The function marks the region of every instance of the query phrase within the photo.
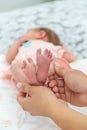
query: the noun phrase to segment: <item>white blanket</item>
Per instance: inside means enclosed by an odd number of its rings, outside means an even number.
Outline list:
[[[1,77],[0,80],[0,130],[60,130],[60,128],[56,126],[56,124],[50,119],[49,118],[36,116],[37,117],[32,116],[28,113],[23,110],[18,103],[16,99],[17,92],[16,92],[15,88],[11,85],[9,81],[5,80],[4,81]],[[87,72],[86,66],[87,60],[82,60],[81,62],[79,61],[72,64],[70,65],[74,67],[74,68],[77,67],[78,69],[78,66],[85,71],[86,68],[86,74]],[[4,55],[0,55],[0,70],[1,70],[8,65],[6,63],[5,61],[5,57]],[[85,107],[80,108],[78,107],[73,106],[69,104],[70,107],[85,114],[87,114],[87,108]],[[2,73],[0,73],[0,78],[2,75]],[[82,64],[85,67],[83,68],[82,68]]]

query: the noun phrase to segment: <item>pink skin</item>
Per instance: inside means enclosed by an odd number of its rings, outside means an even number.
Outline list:
[[[53,73],[55,73],[54,66],[55,61],[57,63],[58,61],[58,64],[61,64],[59,65],[67,69],[71,69],[70,68],[69,64],[64,60],[62,59],[56,59],[52,60],[52,55],[50,51],[46,49],[44,52],[44,54],[42,54],[41,49],[38,49],[37,52],[37,60],[36,58],[37,65],[37,69],[36,71],[36,67],[31,58],[28,58],[28,62],[27,64],[24,60],[23,70],[25,74],[29,80],[29,83],[33,85],[39,85],[44,84],[52,90],[58,98],[59,98],[63,97],[61,98],[65,99],[64,95],[63,80],[64,79],[62,79],[55,74],[54,74],[50,76],[48,76],[48,72],[49,70],[49,74],[51,71],[51,75]],[[48,81],[45,80],[47,80],[47,76],[48,77]],[[50,68],[50,64],[52,64],[51,66]]]
[[[46,80],[48,75],[49,66],[52,59],[52,55],[50,51],[46,50],[45,49],[44,54],[41,54],[41,49],[38,49],[37,52],[37,69],[36,71],[36,66],[31,58],[28,58],[26,63],[26,61],[23,62],[23,66],[22,67],[23,71],[29,80],[29,83],[32,85],[39,85],[43,84]]]
[[[48,82],[47,86],[54,92],[58,99],[59,98],[65,99],[64,95],[65,97],[64,93],[65,91],[63,85],[64,87],[64,84],[63,79],[59,78],[61,79],[56,79],[56,77],[55,75],[53,79],[53,77],[52,75],[50,79],[50,76]]]
[[[37,81],[36,76],[36,67],[32,59],[30,58],[28,58],[26,63],[26,61],[23,61],[23,66],[22,67],[23,71],[29,80],[29,83],[32,85],[37,85],[41,84]]]
[[[22,67],[21,63],[17,62],[18,61],[15,62],[13,61],[10,68],[11,70],[11,74],[13,78],[16,82],[27,82],[28,84],[28,80],[21,68]]]
[[[52,54],[47,48],[44,52],[44,54],[42,54],[41,49],[38,49],[37,52],[37,59],[36,60],[38,69],[37,67],[37,80],[40,82],[44,83],[46,81],[48,74],[50,64],[52,60]]]

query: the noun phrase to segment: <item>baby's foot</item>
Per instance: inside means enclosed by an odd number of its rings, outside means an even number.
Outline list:
[[[41,54],[41,49],[38,49],[37,52],[37,60],[36,58],[37,64],[37,68],[38,66],[37,73],[37,79],[39,82],[43,82],[44,83],[46,81],[48,74],[49,67],[52,59],[52,53],[48,50],[46,49],[44,52],[44,54]]]
[[[36,68],[34,63],[32,59],[30,58],[28,58],[26,63],[26,61],[23,61],[23,63],[22,67],[23,71],[27,77],[29,81],[30,84],[35,85],[39,85],[39,83],[36,78]]]

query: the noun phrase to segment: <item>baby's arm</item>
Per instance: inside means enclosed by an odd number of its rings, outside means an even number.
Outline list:
[[[10,65],[11,63],[14,59],[18,52],[18,48],[20,47],[20,42],[16,42],[18,43],[14,43],[8,50],[6,56],[6,60]]]
[[[24,36],[22,37],[21,37],[19,41],[13,44],[8,50],[6,56],[6,60],[10,65],[11,63],[14,59],[18,52],[19,47],[22,46],[23,43],[29,40],[25,38],[27,37]]]

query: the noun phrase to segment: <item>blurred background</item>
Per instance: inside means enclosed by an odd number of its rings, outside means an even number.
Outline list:
[[[0,12],[2,12],[9,11],[14,9],[21,8],[34,5],[37,4],[51,1],[56,1],[54,0],[0,0]]]
[[[64,43],[73,53],[74,51],[75,56],[80,59],[83,58],[87,58],[87,0],[0,0],[0,53],[6,53],[7,49],[18,39],[26,32],[33,27],[47,27],[53,29],[59,36],[63,44]]]

